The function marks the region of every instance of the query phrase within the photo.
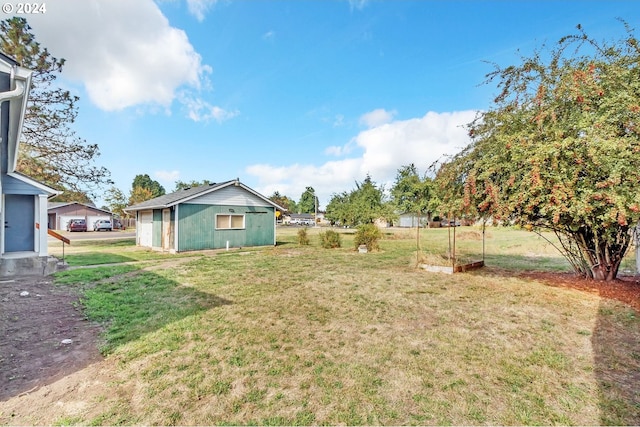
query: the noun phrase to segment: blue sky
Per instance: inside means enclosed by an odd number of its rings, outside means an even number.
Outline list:
[[[296,1],[244,0],[58,0],[47,3],[46,13],[26,16],[39,42],[67,62],[60,83],[82,98],[75,128],[79,136],[99,145],[102,154],[96,163],[109,169],[116,186],[128,194],[134,175],[147,173],[171,192],[176,180],[208,180],[218,182],[236,178],[268,196],[276,190],[297,200],[306,186],[314,186],[324,207],[331,194],[351,189],[369,173],[375,181],[389,187],[399,166],[413,162],[422,170],[444,155],[455,153],[468,142],[463,126],[480,110],[489,109],[496,87],[481,85],[493,62],[505,67],[544,43],[553,44],[580,24],[597,39],[617,39],[625,31],[616,18],[625,19],[633,28],[639,24],[640,1],[393,1],[359,0]]]

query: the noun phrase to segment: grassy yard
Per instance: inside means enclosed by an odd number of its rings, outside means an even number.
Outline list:
[[[178,259],[135,249],[131,245],[96,247],[69,256],[70,264],[95,263],[101,254],[137,260],[154,259],[157,264],[148,268],[132,265],[66,271],[57,276],[59,286],[79,286],[84,290],[86,315],[105,324],[104,352],[117,371],[105,394],[82,405],[82,410],[51,421],[58,424],[339,425],[423,425],[640,424],[640,315],[625,305],[573,290],[551,286],[511,274],[518,270],[567,271],[569,265],[542,239],[526,231],[490,228],[486,234],[486,269],[453,276],[416,270],[415,230],[387,232],[380,252],[360,254],[353,250],[353,233],[344,229],[342,249],[320,249],[316,230],[311,230],[311,245],[301,247],[296,244],[295,229],[280,229],[276,248],[238,250]],[[422,230],[421,242],[426,256],[441,257],[448,251],[448,229]],[[457,230],[457,247],[468,258],[482,257],[480,230],[464,227]],[[630,258],[624,268],[634,268]]]
[[[65,262],[73,267],[78,266],[90,266],[103,264],[121,263],[160,260],[175,259],[177,255],[147,250],[142,250],[135,246],[135,238],[125,238],[123,239],[74,241],[72,245],[65,245],[63,249],[62,243],[58,242],[50,243],[49,254],[60,258],[64,257]],[[179,254],[180,257],[201,256],[201,254],[195,253]]]

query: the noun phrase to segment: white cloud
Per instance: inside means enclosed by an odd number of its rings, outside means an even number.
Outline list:
[[[268,31],[264,34],[263,34],[262,38],[265,40],[273,40],[275,37],[275,31],[271,30],[269,31]]]
[[[217,106],[214,106],[199,98],[194,98],[188,95],[181,95],[179,98],[181,103],[184,105],[187,110],[187,117],[196,122],[207,122],[213,119],[219,123],[233,118],[240,114],[238,111],[229,111]]]
[[[67,59],[63,73],[70,81],[78,81],[83,84],[92,103],[102,110],[115,111],[134,106],[144,105],[169,107],[176,97],[177,89],[186,88],[197,91],[208,85],[208,76],[212,68],[202,63],[202,59],[190,43],[184,30],[172,27],[153,0],[82,0],[57,0],[48,6],[46,15],[34,15],[29,17],[29,22],[39,42],[56,56]],[[212,2],[188,1],[190,9],[203,12]]]
[[[350,5],[351,10],[355,9],[362,10],[364,7],[369,1],[370,0],[348,0]]]
[[[373,128],[391,122],[397,113],[395,110],[391,111],[387,111],[384,109],[377,109],[370,112],[366,113],[361,116],[359,120],[360,124],[364,125],[369,128]]]
[[[341,157],[351,153],[356,145],[356,141],[357,140],[353,139],[343,146],[330,146],[325,149],[324,154],[333,156]]]
[[[392,183],[399,167],[413,162],[420,171],[424,171],[433,163],[448,154],[455,154],[469,143],[468,133],[463,126],[474,119],[476,111],[461,111],[463,112],[441,113],[429,112],[424,117],[396,121],[378,126],[361,132],[351,141],[343,147],[328,147],[325,152],[336,155],[346,155],[354,144],[362,150],[362,156],[330,161],[319,166],[297,164],[286,166],[276,166],[265,164],[252,165],[246,168],[247,173],[258,178],[257,190],[266,195],[277,191],[295,199],[299,198],[307,185],[315,188],[322,206],[326,206],[332,193],[348,191],[354,188],[354,181],[362,181],[368,173],[379,185]]]
[[[204,20],[206,12],[217,3],[217,0],[187,0],[187,4],[189,12],[200,22]]]
[[[169,183],[171,187],[180,177],[180,173],[178,170],[168,171],[161,170],[154,172],[154,178],[160,181],[165,186]]]

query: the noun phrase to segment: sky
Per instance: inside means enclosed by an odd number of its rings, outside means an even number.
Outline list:
[[[307,186],[313,186],[323,208],[333,194],[354,189],[367,175],[389,190],[400,167],[413,162],[421,172],[469,144],[465,126],[481,111],[490,109],[497,87],[482,82],[495,65],[506,67],[545,44],[552,45],[565,35],[574,33],[578,23],[597,40],[616,40],[624,34],[623,18],[632,28],[640,23],[640,1],[536,1],[282,0],[57,0],[46,2],[38,14],[24,14],[39,43],[66,63],[58,83],[80,97],[78,118],[72,127],[80,137],[99,145],[101,153],[95,164],[109,169],[116,187],[128,194],[135,175],[147,174],[173,192],[176,180],[221,182],[236,178],[267,197],[276,191],[297,201]],[[18,11],[18,2],[6,1],[0,15],[6,19]],[[95,201],[99,207],[104,203],[100,195]],[[14,12],[6,14],[9,3]]]

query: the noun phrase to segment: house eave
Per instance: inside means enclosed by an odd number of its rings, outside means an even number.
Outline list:
[[[168,203],[158,205],[138,206],[133,206],[123,209],[125,212],[130,213],[144,210],[163,209],[169,208],[189,201],[210,193],[223,189],[230,186],[237,186],[259,198],[269,205],[280,211],[286,211],[285,209],[267,198],[261,194],[248,187],[237,180],[232,180],[218,185],[214,185],[210,188],[200,192],[183,197]]]
[[[63,192],[52,188],[33,179],[27,176],[17,172],[10,172],[6,174],[13,178],[28,184],[32,186],[37,188],[47,194],[48,198],[61,194]]]
[[[65,203],[55,206],[51,206],[47,208],[49,212],[50,211],[53,210],[72,205],[77,205],[87,207],[87,208],[95,210],[106,213],[106,214],[113,215],[113,212],[106,210],[93,206],[78,202],[67,202],[69,203]],[[63,192],[59,192],[60,194]]]

